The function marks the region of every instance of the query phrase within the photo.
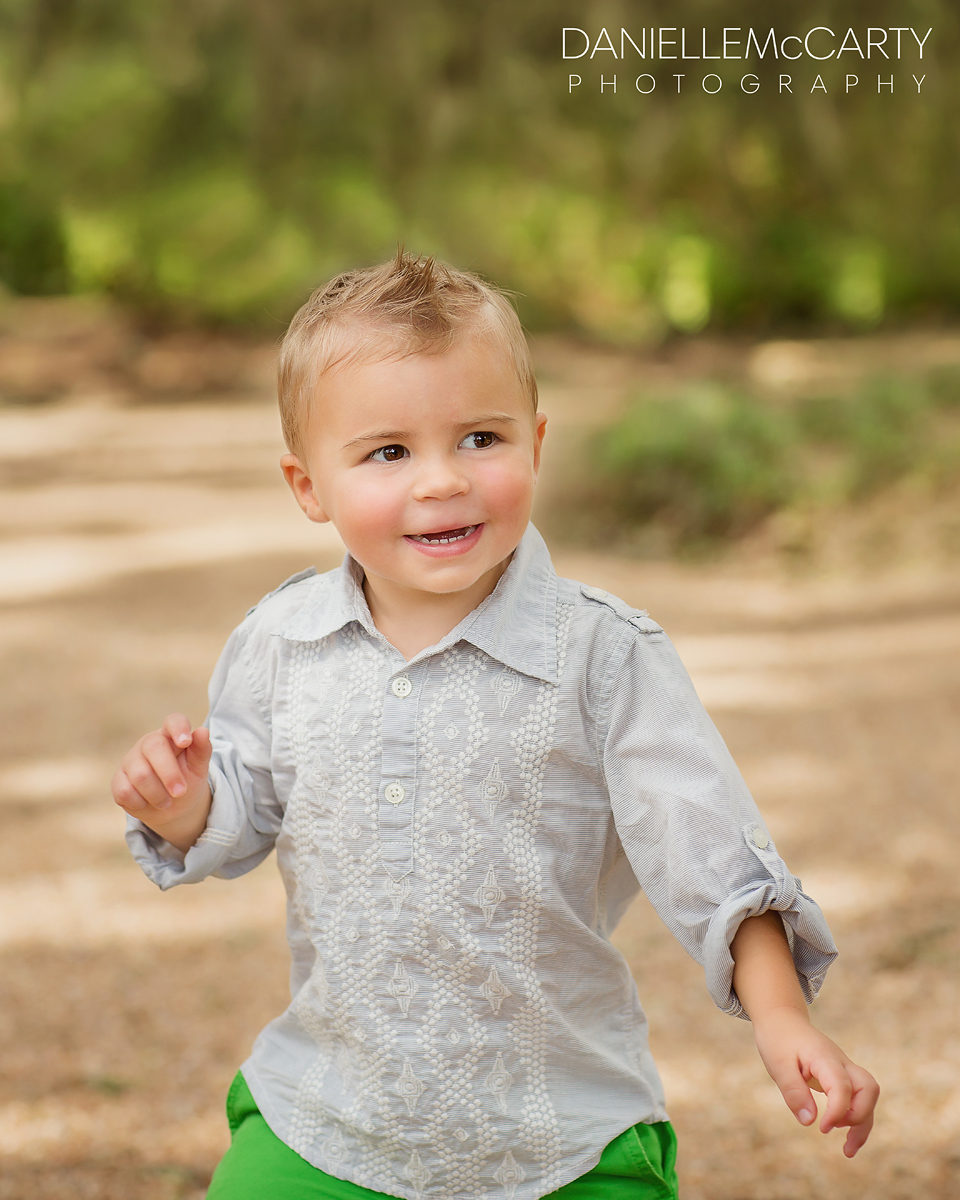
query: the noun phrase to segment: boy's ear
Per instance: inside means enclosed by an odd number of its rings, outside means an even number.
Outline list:
[[[310,520],[319,523],[329,522],[330,518],[322,507],[317,496],[311,479],[297,455],[290,453],[281,456],[280,465],[284,476],[300,507]]]
[[[534,442],[534,473],[537,474],[539,470],[542,445],[547,422],[547,416],[542,412],[537,412],[535,419]]]

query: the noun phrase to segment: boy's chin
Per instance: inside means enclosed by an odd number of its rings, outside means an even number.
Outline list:
[[[390,572],[379,575],[375,572],[374,586],[381,581],[388,587],[393,587],[429,596],[455,596],[470,592],[486,582],[491,592],[507,566],[511,555],[507,555],[505,560],[492,564],[478,565],[446,561],[433,564],[434,569]],[[371,573],[367,570],[368,579]]]
[[[506,569],[512,557],[513,550],[505,557],[480,569],[451,570],[445,579],[443,572],[439,578],[430,581],[425,589],[438,595],[459,595],[484,587],[487,595],[493,590]]]
[[[444,578],[434,578],[430,579],[414,578],[409,579],[406,584],[411,590],[434,596],[456,596],[470,591],[482,583],[489,571],[485,571],[479,574],[472,572],[444,572]]]

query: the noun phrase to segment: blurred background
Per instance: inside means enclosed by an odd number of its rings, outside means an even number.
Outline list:
[[[853,1164],[835,1141],[795,1128],[752,1051],[748,1026],[712,1012],[699,974],[639,899],[616,936],[636,975],[681,1141],[684,1200],[954,1200],[960,1193],[960,823],[956,781],[960,688],[960,176],[956,6],[940,0],[829,3],[691,0],[674,3],[328,0],[0,0],[0,1040],[0,1199],[199,1200],[226,1140],[222,1096],[258,1029],[287,1003],[282,892],[271,860],[247,878],[159,895],[128,860],[107,785],[120,754],[172,709],[203,719],[205,682],[227,633],[261,595],[302,566],[334,567],[343,551],[333,531],[305,523],[279,477],[273,369],[278,337],[311,288],[337,270],[393,255],[398,242],[484,274],[512,291],[534,349],[550,436],[536,514],[561,572],[621,594],[665,624],[762,807],[782,853],[826,911],[842,948],[816,1018],[886,1089],[876,1136]],[[920,59],[758,65],[759,93],[740,90],[744,65],[561,59],[561,27],[638,31],[654,25],[767,30],[775,19],[782,33],[907,25],[930,34]],[[632,86],[644,65],[659,81],[649,96]],[[715,96],[698,86],[707,69],[723,78]],[[678,97],[671,74],[682,68],[690,85]],[[795,90],[781,96],[776,77],[787,69]]]
[[[562,25],[630,32],[669,20],[675,26],[755,26],[764,37],[772,15],[762,1],[653,3],[411,0],[400,6],[365,0],[346,5],[320,0],[105,3],[94,0],[6,0],[2,7],[2,155],[0,159],[0,276],[17,293],[97,292],[126,301],[159,320],[240,323],[273,331],[300,304],[304,291],[335,270],[390,254],[398,241],[473,266],[518,292],[524,321],[532,330],[564,328],[631,345],[704,328],[755,332],[814,326],[852,329],[950,316],[960,304],[956,54],[958,14],[946,1],[857,3],[792,1],[776,14],[782,33],[855,25],[861,43],[866,25],[933,27],[921,62],[908,32],[900,61],[846,54],[842,63],[721,62],[726,88],[710,97],[696,84],[706,67],[658,63],[659,88],[642,98],[632,78],[652,65],[630,55],[615,95],[597,84],[618,70],[610,53],[565,62],[559,54]],[[745,95],[737,82],[748,69],[759,69],[761,92]],[[793,101],[775,93],[781,69],[794,73]],[[878,98],[873,77],[897,75],[895,94]],[[680,103],[669,72],[683,69],[689,82]],[[861,80],[849,95],[842,90],[848,70]],[[829,93],[809,91],[820,69]],[[571,95],[566,80],[579,71],[584,83]],[[926,76],[919,100],[910,72]]]

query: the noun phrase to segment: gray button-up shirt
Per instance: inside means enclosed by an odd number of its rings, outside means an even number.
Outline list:
[[[728,944],[742,919],[774,907],[783,915],[802,988],[812,998],[836,950],[820,911],[785,867],[723,742],[704,711],[670,642],[655,621],[604,592],[556,577],[544,542],[531,526],[493,594],[437,645],[406,662],[373,626],[353,560],[329,574],[296,576],[263,601],[232,634],[210,684],[213,805],[205,833],[184,857],[135,820],[127,836],[136,858],[159,887],[246,873],[275,847],[288,896],[293,1002],[260,1035],[242,1072],[272,1130],[306,1160],[333,1175],[399,1197],[536,1199],[591,1169],[606,1144],[631,1124],[666,1119],[661,1084],[648,1049],[646,1021],[629,970],[608,936],[640,886],[683,946],[704,966],[709,993],[724,1011],[739,1014]]]

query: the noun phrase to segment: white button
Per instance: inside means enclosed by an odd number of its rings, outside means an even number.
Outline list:
[[[392,682],[391,689],[397,698],[404,698],[410,695],[413,686],[409,678],[405,677],[398,677]]]
[[[385,797],[391,804],[398,805],[404,800],[406,793],[405,788],[399,782],[394,782],[387,785],[384,792]]]
[[[766,832],[761,828],[756,828],[753,835],[755,843],[759,849],[763,849],[767,848],[769,844],[769,838]]]

